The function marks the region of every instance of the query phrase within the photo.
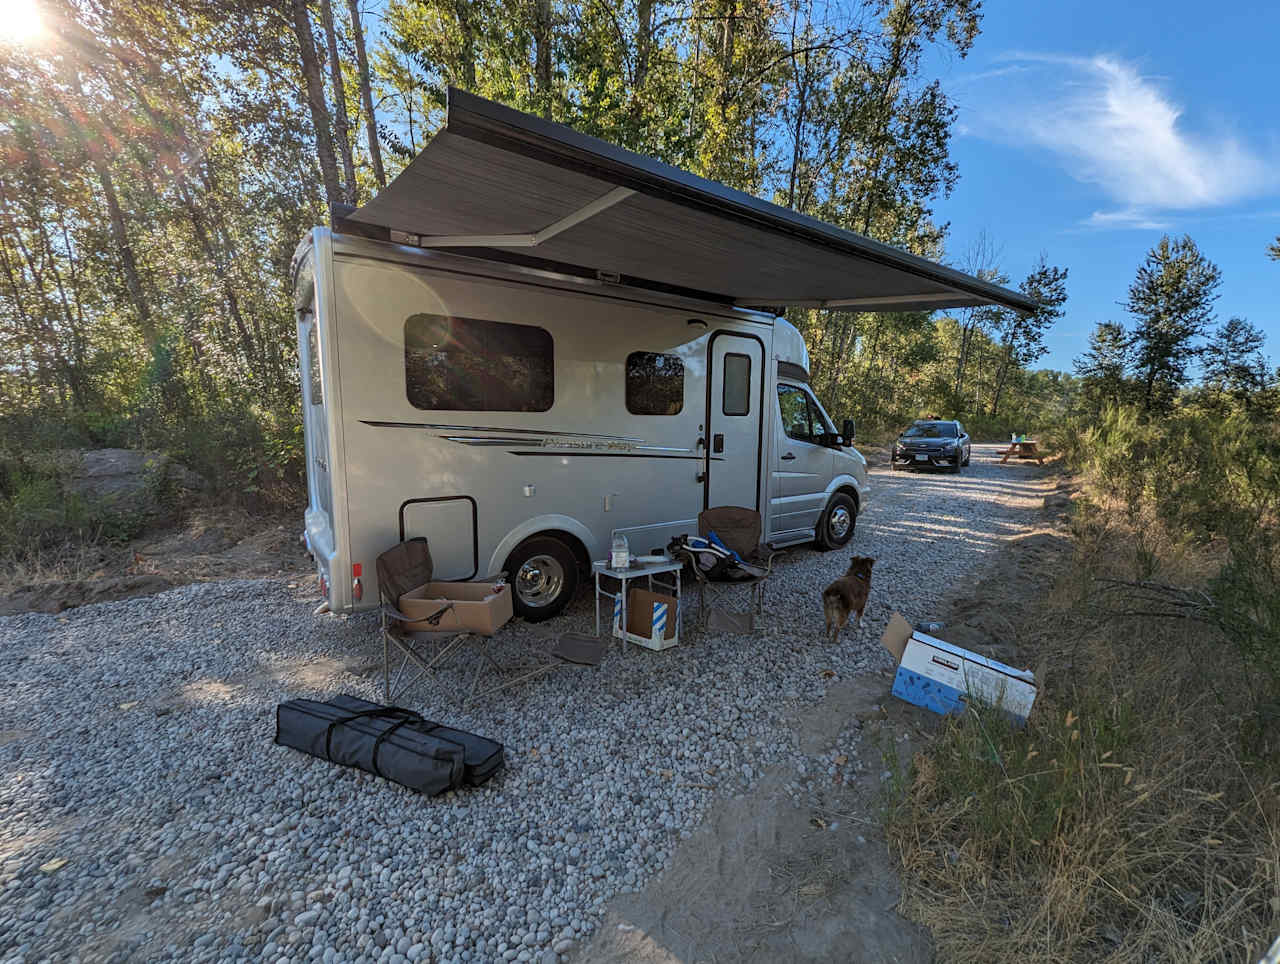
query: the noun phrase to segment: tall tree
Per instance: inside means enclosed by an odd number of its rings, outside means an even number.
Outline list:
[[[1187,383],[1189,366],[1199,350],[1198,341],[1213,322],[1213,308],[1221,282],[1221,270],[1202,254],[1189,235],[1175,241],[1166,235],[1147,255],[1131,286],[1124,307],[1138,319],[1133,338],[1133,362],[1142,386],[1141,402],[1146,412],[1163,412],[1170,408],[1178,390]]]
[[[317,157],[321,169],[327,202],[331,206],[343,203],[344,195],[339,182],[332,134],[330,130],[331,120],[324,92],[324,85],[306,0],[290,0],[293,30],[298,46],[299,58],[306,89],[306,98],[312,121]]]
[[[1075,372],[1084,382],[1085,393],[1092,399],[1095,416],[1106,405],[1118,406],[1124,399],[1127,386],[1127,376],[1130,365],[1130,335],[1120,323],[1108,321],[1099,323],[1089,337],[1089,349],[1073,363]]]
[[[1280,261],[1280,235],[1277,235],[1276,239],[1268,247],[1267,252],[1269,257],[1273,260]]]
[[[1063,315],[1067,296],[1066,284],[1068,270],[1047,264],[1047,257],[1042,254],[1036,266],[1019,286],[1020,291],[1036,302],[1037,307],[1028,314],[1006,311],[999,313],[996,325],[1000,340],[1001,356],[997,370],[995,389],[990,412],[993,417],[998,417],[1001,401],[1010,373],[1017,368],[1028,366],[1048,352],[1043,339],[1050,327]]]
[[[1267,389],[1271,379],[1271,372],[1262,351],[1265,340],[1264,332],[1243,319],[1233,317],[1216,330],[1205,346],[1202,354],[1205,385],[1215,393],[1231,400],[1249,410],[1258,395]]]
[[[366,50],[365,39],[359,8],[359,0],[348,0],[353,43],[356,53],[361,104],[366,128],[367,144],[374,176],[379,188],[386,186],[386,177],[382,160],[376,116],[373,102],[369,67]]]
[[[353,156],[349,133],[350,129],[346,104],[346,91],[331,4],[331,0],[319,0],[324,34],[325,34],[334,104],[335,130],[337,144],[343,167],[346,199],[349,204],[356,204],[358,199]]]

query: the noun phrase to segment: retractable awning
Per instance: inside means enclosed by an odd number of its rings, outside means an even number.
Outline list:
[[[994,304],[1026,312],[1036,307],[1028,297],[557,125],[450,87],[446,125],[392,183],[346,220],[411,236],[420,246],[465,252],[749,307],[811,306],[863,310],[921,310]]]

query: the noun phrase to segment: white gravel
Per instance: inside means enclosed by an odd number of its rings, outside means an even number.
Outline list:
[[[1025,466],[994,466],[990,446],[975,446],[973,465],[961,475],[873,472],[873,494],[849,549],[828,555],[803,548],[786,553],[769,584],[765,622],[757,635],[702,637],[687,629],[683,645],[663,653],[612,650],[599,669],[570,669],[459,710],[459,672],[446,670],[403,703],[506,743],[507,768],[485,787],[429,798],[273,745],[275,704],[287,698],[348,692],[379,699],[381,648],[373,617],[313,617],[314,600],[276,580],[210,583],[54,615],[0,617],[0,960],[497,961],[554,961],[593,930],[608,899],[660,871],[680,838],[698,823],[713,793],[742,793],[767,766],[799,756],[784,718],[799,705],[817,701],[832,682],[888,663],[877,641],[892,610],[923,619],[1003,540],[1033,524],[1044,490]],[[844,569],[852,552],[878,558],[864,626],[832,648],[822,644],[821,589]],[[546,643],[548,632],[592,627],[591,599],[586,593],[564,618],[537,628],[516,623],[501,635],[500,659]]]

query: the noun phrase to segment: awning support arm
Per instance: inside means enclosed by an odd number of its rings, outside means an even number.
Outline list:
[[[532,248],[589,219],[626,199],[637,192],[628,188],[618,187],[535,233],[479,236],[420,236],[417,246],[429,248],[443,247]]]

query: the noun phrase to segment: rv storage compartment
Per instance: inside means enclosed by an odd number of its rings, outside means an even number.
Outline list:
[[[410,632],[468,632],[488,636],[494,635],[513,615],[512,590],[505,583],[469,582],[431,582],[403,594],[399,600],[399,610],[416,621],[404,624],[404,629]]]
[[[504,760],[504,748],[501,743],[475,734],[459,730],[426,720],[410,724],[419,731],[459,744],[463,749],[464,774],[463,779],[468,786],[478,786],[484,783],[502,767]],[[377,709],[380,705],[346,694],[332,697],[331,704],[353,713]]]
[[[434,795],[461,785],[464,778],[464,745],[428,731],[435,727],[411,711],[371,704],[360,710],[299,698],[278,705],[276,742],[327,761],[360,769],[429,795]]]

